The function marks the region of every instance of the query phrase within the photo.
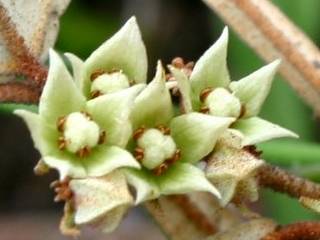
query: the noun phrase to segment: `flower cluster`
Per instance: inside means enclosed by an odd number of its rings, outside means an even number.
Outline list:
[[[295,134],[256,116],[270,89],[271,83],[279,62],[275,61],[238,81],[231,82],[229,76],[226,63],[228,32],[226,28],[219,39],[194,65],[174,64],[169,66],[173,82],[167,82],[165,71],[159,60],[154,79],[147,84],[147,60],[146,51],[134,16],[111,38],[104,43],[84,61],[71,53],[64,54],[72,67],[72,75],[56,51],[50,50],[50,64],[48,76],[40,100],[38,114],[23,110],[16,110],[15,113],[24,119],[30,130],[35,146],[41,154],[41,166],[58,170],[61,179],[53,184],[57,194],[57,199],[66,201],[65,214],[61,227],[64,232],[77,235],[79,226],[86,224],[94,224],[101,227],[103,231],[110,232],[119,224],[123,216],[131,206],[166,195],[189,193],[195,191],[208,191],[225,205],[236,196],[236,191],[241,188],[249,190],[255,185],[253,178],[254,172],[263,162],[248,151],[248,146],[277,137],[295,137]],[[176,111],[172,102],[170,91],[171,86],[178,87],[181,99],[181,110]],[[252,191],[246,194],[255,195]],[[129,190],[130,185],[135,192]]]

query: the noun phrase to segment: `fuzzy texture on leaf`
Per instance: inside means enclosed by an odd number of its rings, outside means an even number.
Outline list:
[[[133,199],[127,187],[124,175],[119,171],[115,171],[105,176],[100,178],[75,179],[71,180],[69,185],[74,194],[75,210],[74,220],[76,225],[90,224],[90,223],[98,225],[104,232],[112,232],[119,224],[127,210],[133,203]]]

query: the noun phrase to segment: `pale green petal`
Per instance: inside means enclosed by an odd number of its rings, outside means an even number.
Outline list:
[[[215,145],[216,141],[234,120],[233,118],[228,118],[216,117],[204,114],[198,113],[191,113],[182,115],[175,118],[170,122],[171,135],[174,139],[178,147],[181,151],[182,157],[181,161],[190,162],[194,163],[200,160],[212,151]]]
[[[113,172],[104,177],[98,178],[74,179],[70,181],[70,187],[74,193],[75,203],[75,223],[79,225],[91,223],[97,224],[102,223],[105,230],[110,230],[115,228],[119,223],[124,213],[118,211],[119,208],[128,207],[133,203],[133,200],[128,189],[124,175],[117,171]],[[107,222],[109,226],[105,226]]]
[[[68,177],[77,178],[83,178],[87,176],[86,170],[81,163],[81,161],[77,161],[75,160],[71,157],[68,158],[66,154],[61,154],[61,156],[60,157],[52,156],[45,156],[41,159],[51,168],[53,168],[58,170],[60,177],[60,179],[65,179],[68,175]]]
[[[120,224],[122,220],[125,216],[126,215],[131,204],[130,202],[130,205],[126,204],[118,207],[110,211],[97,223],[94,223],[99,225],[99,227],[103,233],[110,233],[114,231]]]
[[[220,37],[202,56],[196,63],[194,68],[190,77],[191,85],[194,92],[198,97],[202,90],[206,88],[227,87],[230,81],[229,73],[228,72],[226,59],[227,57],[228,35],[228,28],[225,28],[222,33]]]
[[[97,122],[101,128],[103,128],[106,132],[106,141],[108,144],[115,145],[122,147],[126,146],[132,132],[132,128],[130,120],[130,116],[134,103],[134,99],[139,92],[145,87],[145,84],[137,84],[132,87],[113,93],[104,95],[94,99],[87,102],[87,106],[86,108],[88,112],[92,116],[93,120]]]
[[[192,101],[193,95],[191,87],[190,82],[186,74],[182,71],[170,65],[169,68],[172,74],[176,81],[177,81],[179,90],[181,95],[181,101],[183,108],[184,112],[188,113],[193,111],[193,106]],[[196,108],[197,109],[200,107]]]
[[[320,201],[319,199],[315,199],[302,196],[299,200],[302,205],[307,208],[319,214],[320,214]]]
[[[276,138],[287,137],[291,137],[298,138],[298,135],[289,130],[288,130],[277,125],[257,117],[253,117],[247,119],[239,120],[231,127],[238,130],[244,135],[244,138],[242,144],[244,146],[248,145],[252,145],[265,141]]]
[[[65,53],[64,55],[66,56],[70,63],[72,67],[72,71],[74,80],[77,86],[83,91],[83,85],[82,87],[84,75],[84,63],[80,58],[75,55],[71,53]]]
[[[259,113],[262,106],[270,90],[274,76],[280,64],[280,60],[277,60],[261,68],[249,75],[243,78],[238,81],[235,81],[230,84],[230,88],[233,92],[235,96],[239,98],[241,103],[244,105],[245,109],[244,117],[250,117],[255,116]]]
[[[169,91],[166,87],[165,82],[165,76],[163,68],[159,60],[157,67],[156,75],[152,82],[141,92],[135,100],[135,105],[132,114],[132,120],[134,129],[142,126],[142,125],[146,126],[153,127],[158,124],[164,124],[168,122],[173,116],[173,106],[171,101],[171,97]]]
[[[147,58],[146,51],[137,22],[135,17],[131,17],[127,22],[118,32],[105,42],[96,50],[93,52],[85,62],[87,73],[87,77],[84,84],[87,92],[89,92],[90,76],[94,71],[101,70],[110,71],[114,69],[122,70],[128,77],[136,83],[146,83],[147,65]]]
[[[149,172],[145,170],[125,169],[124,172],[127,178],[128,183],[134,187],[136,192],[135,203],[135,204],[139,204],[145,201],[157,198],[160,194],[160,190],[155,181],[155,176],[153,175]]]
[[[196,191],[206,191],[211,193],[220,199],[220,194],[216,188],[207,180],[203,171],[196,167],[190,164],[184,163],[178,163],[173,165],[162,175],[157,177],[156,179],[160,188],[162,194],[168,195],[173,194],[182,194],[191,192]]]
[[[27,125],[30,132],[36,149],[42,154],[40,155],[45,155],[51,152],[54,147],[52,143],[56,137],[57,140],[57,133],[55,133],[54,129],[53,129],[45,124],[41,119],[41,117],[37,114],[24,110],[15,110],[14,113],[23,119]]]
[[[53,124],[55,125],[58,118],[66,115],[72,112],[81,110],[84,106],[85,102],[85,98],[84,98],[79,90],[76,86],[72,78],[63,62],[56,52],[50,49],[50,65],[47,80],[42,93],[39,104],[39,114],[46,120],[48,124]]]
[[[78,160],[85,166],[86,170],[88,176],[93,177],[99,177],[107,174],[111,172],[116,169],[123,167],[127,167],[140,168],[140,165],[130,153],[120,147],[112,146],[101,145],[101,146],[96,147],[92,150],[91,155],[83,159]]]

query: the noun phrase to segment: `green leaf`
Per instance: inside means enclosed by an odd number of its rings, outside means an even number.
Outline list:
[[[244,117],[250,117],[258,115],[263,104],[270,90],[274,76],[280,63],[280,60],[277,60],[261,68],[247,76],[243,78],[238,81],[235,81],[230,84],[230,88],[233,92],[235,96],[239,98],[242,104],[244,105],[245,109]]]
[[[98,49],[93,52],[85,62],[85,67],[88,75],[84,79],[85,83],[83,84],[86,95],[89,94],[90,76],[94,71],[101,70],[110,71],[114,69],[122,70],[128,77],[136,83],[146,83],[147,65],[147,58],[146,51],[137,22],[135,17],[131,17],[127,22],[117,33],[101,45]]]
[[[25,110],[35,113],[39,112],[38,111],[38,106],[33,104],[26,104],[8,103],[0,103],[0,112],[3,113],[12,113],[16,110],[21,109]]]
[[[206,191],[211,193],[220,199],[220,194],[216,188],[209,182],[205,176],[204,172],[198,168],[190,164],[182,163],[177,163],[171,166],[163,175],[157,177],[156,179],[160,188],[162,194],[168,195],[171,194],[183,194],[195,191]]]
[[[202,90],[206,88],[226,87],[229,85],[230,79],[227,67],[227,63],[226,61],[227,57],[228,35],[228,28],[225,28],[222,33],[220,37],[202,56],[196,63],[191,75],[190,78],[192,88],[195,94],[199,97]]]
[[[56,122],[59,117],[64,116],[72,112],[79,111],[83,109],[85,103],[85,99],[84,97],[76,86],[72,78],[63,62],[56,52],[50,49],[50,65],[47,80],[40,98],[39,107],[39,114],[46,120],[48,124],[56,125]]]
[[[82,163],[86,170],[87,176],[94,177],[100,177],[109,173],[116,169],[123,167],[127,167],[140,168],[139,164],[133,156],[128,152],[120,147],[112,146],[100,145],[102,146],[95,147],[92,151],[90,155],[82,160]],[[78,160],[81,161],[81,159]]]
[[[149,127],[153,127],[159,124],[166,124],[173,116],[173,107],[170,94],[165,84],[165,76],[163,68],[159,60],[157,67],[156,75],[152,82],[150,82],[144,90],[137,96],[132,114],[132,118],[133,128],[135,129],[143,125]]]
[[[147,170],[142,169],[140,170],[132,169],[128,168],[123,170],[126,176],[128,183],[134,187],[136,191],[136,195],[135,204],[139,204],[145,201],[154,199],[159,197],[160,193],[160,190],[155,180],[155,176]]]
[[[277,125],[257,117],[250,117],[252,118],[245,119],[241,119],[235,122],[235,123],[232,127],[235,129],[240,131],[244,136],[244,138],[242,144],[243,146],[252,145],[265,141],[270,140],[275,138],[288,137],[298,138],[298,135],[297,135],[289,130],[288,130]]]
[[[130,120],[130,115],[133,108],[134,103],[134,99],[138,93],[146,86],[143,84],[138,84],[134,86],[114,93],[104,95],[89,101],[87,103],[86,109],[93,119],[95,121],[106,131],[106,135],[107,143],[113,145],[124,147],[127,143],[132,133],[132,128]]]
[[[189,113],[177,117],[172,120],[170,124],[171,134],[177,144],[177,148],[181,149],[181,161],[194,163],[200,160],[211,152],[213,149],[217,140],[221,135],[235,119],[229,118],[216,117],[204,114],[198,113]]]

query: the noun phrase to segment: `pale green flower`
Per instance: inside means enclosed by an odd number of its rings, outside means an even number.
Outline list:
[[[295,133],[262,119],[257,116],[271,88],[273,78],[281,61],[277,60],[263,67],[238,81],[231,82],[228,71],[226,60],[227,56],[228,30],[226,27],[221,36],[212,47],[210,47],[196,63],[190,77],[178,69],[170,66],[170,70],[177,81],[182,97],[182,101],[183,107],[186,112],[199,111],[209,113],[207,114],[215,116],[232,117],[238,120],[232,124],[232,128],[241,132],[243,136],[242,146],[251,145],[274,138],[283,137],[298,137]]]
[[[136,156],[142,166],[141,170],[129,169],[125,171],[129,183],[133,185],[136,189],[136,203],[151,199],[156,198],[161,194],[180,194],[195,191],[208,191],[219,197],[219,193],[211,183],[206,178],[203,171],[194,165],[202,159],[212,151],[216,141],[227,128],[234,119],[230,118],[217,117],[198,113],[189,113],[174,117],[173,112],[173,107],[169,91],[166,87],[164,71],[159,61],[156,75],[153,81],[139,94],[135,100],[135,106],[132,112],[132,118],[133,128],[135,131],[134,136],[128,147]]]
[[[141,37],[140,31],[135,17],[131,17],[127,22],[118,32],[105,42],[88,57],[84,62],[76,56],[70,53],[65,54],[72,66],[73,75],[77,85],[81,90],[83,94],[88,100],[104,94],[111,93],[124,89],[136,84],[142,83],[146,83],[147,67],[147,57],[145,47]]]
[[[257,116],[270,90],[273,78],[280,63],[279,59],[263,67],[238,81],[230,81],[226,60],[227,56],[228,32],[226,27],[221,36],[212,47],[210,47],[196,63],[189,77],[184,70],[169,66],[172,73],[177,82],[182,97],[181,102],[183,110],[187,113],[196,112],[202,112],[212,116],[231,117],[236,120],[218,141],[213,153],[208,159],[208,163],[205,171],[208,178],[217,188],[221,194],[221,203],[225,205],[235,198],[242,200],[249,200],[253,201],[258,199],[258,185],[255,178],[256,173],[263,163],[258,157],[246,150],[245,147],[278,137],[298,137],[295,133],[267,121]]]
[[[39,108],[39,114],[23,110],[16,110],[15,113],[24,119],[30,130],[35,146],[42,155],[42,161],[50,167],[58,170],[62,179],[67,176],[75,178],[94,177],[100,177],[120,167],[132,167],[139,168],[139,164],[130,153],[123,149],[126,145],[132,133],[132,129],[129,117],[131,112],[135,96],[144,88],[144,84],[139,84],[125,90],[110,94],[88,101],[85,98],[78,89],[60,57],[52,49],[50,52],[50,66],[47,81],[45,85],[40,99]]]

